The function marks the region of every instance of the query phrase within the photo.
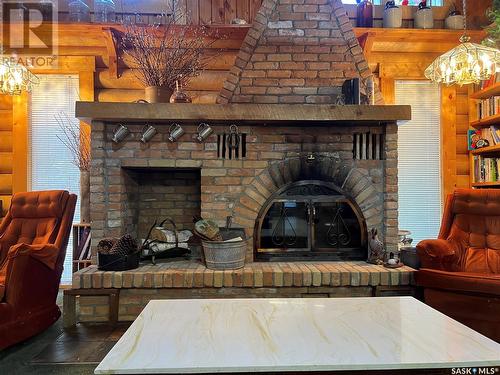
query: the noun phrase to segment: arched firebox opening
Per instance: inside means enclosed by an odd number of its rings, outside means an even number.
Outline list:
[[[295,260],[367,260],[367,228],[361,209],[351,197],[334,184],[318,180],[301,180],[284,186],[273,194],[262,207],[256,220],[254,236],[255,240],[255,259],[264,261]]]

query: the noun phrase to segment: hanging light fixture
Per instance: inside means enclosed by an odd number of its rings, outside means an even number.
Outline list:
[[[464,28],[464,32],[460,39],[460,45],[440,56],[425,70],[425,77],[437,83],[444,83],[448,85],[457,84],[461,86],[466,84],[475,83],[488,79],[500,69],[500,50],[493,48],[470,42],[470,38],[467,34],[466,19],[467,21],[466,4],[466,0],[463,0]]]
[[[39,83],[38,78],[33,74],[24,66],[18,63],[14,63],[7,58],[3,58],[0,62],[0,93],[10,95],[19,95],[24,91],[30,92],[32,90],[33,86]]]

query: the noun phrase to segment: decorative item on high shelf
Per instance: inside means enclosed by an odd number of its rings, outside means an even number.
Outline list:
[[[386,1],[383,17],[383,28],[402,28],[402,9],[396,5],[394,0]]]
[[[176,21],[183,15],[178,12],[165,12],[171,17],[165,17],[165,24],[145,25],[131,24],[125,25],[124,35],[121,43],[124,51],[138,67],[137,72],[137,77],[145,87],[145,99],[150,103],[169,103],[176,87],[186,87],[191,79],[199,75],[214,56],[205,54],[205,50],[217,41],[218,35],[212,33],[208,27],[202,26],[187,25],[179,28]],[[177,97],[187,101],[188,96],[184,94]]]
[[[373,4],[371,0],[357,0],[357,10],[356,27],[373,27]]]
[[[445,20],[445,26],[447,29],[451,29],[458,30],[463,29],[465,20],[464,21],[464,16],[456,9],[456,5],[452,4],[450,8],[450,12]]]
[[[427,0],[422,0],[418,6],[417,12],[415,13],[414,24],[414,28],[425,29],[432,29],[434,26],[433,12],[431,7],[427,5]]]
[[[80,0],[70,0],[68,3],[69,18],[70,22],[85,23],[90,22],[90,9],[88,5],[84,1]]]
[[[113,23],[116,21],[116,17],[115,12],[116,12],[116,8],[115,4],[113,0],[94,0],[94,23]]]
[[[500,0],[493,0],[491,8],[487,11],[487,15],[489,19],[492,23],[487,27],[485,28],[488,33],[488,37],[482,42],[490,47],[496,48],[500,48]]]
[[[369,254],[367,262],[373,264],[380,265],[384,263],[384,248],[383,244],[378,237],[378,232],[376,228],[372,228],[369,234],[368,248]]]
[[[245,25],[248,23],[245,19],[237,18],[236,18],[231,20],[231,24],[241,25]]]
[[[186,92],[181,89],[178,81],[176,81],[176,88],[174,92],[171,96],[170,99],[170,103],[191,103],[192,101],[190,97]]]

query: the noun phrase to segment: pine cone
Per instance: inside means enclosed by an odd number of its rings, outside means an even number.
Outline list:
[[[137,243],[135,239],[129,234],[126,234],[119,239],[110,250],[110,254],[119,254],[123,256],[125,256],[133,253],[137,251]]]
[[[97,251],[102,254],[108,254],[111,252],[110,251],[118,240],[114,238],[109,238],[99,241],[97,248]]]

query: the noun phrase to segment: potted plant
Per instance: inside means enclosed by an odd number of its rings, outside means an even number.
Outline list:
[[[451,29],[458,30],[463,29],[464,25],[464,16],[456,9],[456,5],[453,3],[450,8],[449,14],[445,20],[445,26],[447,29]]]
[[[493,0],[492,8],[488,10],[487,14],[489,18],[492,23],[485,28],[488,33],[488,37],[484,40],[484,44],[494,48],[500,48],[500,0]]]
[[[216,37],[209,38],[209,28],[202,26],[185,25],[181,26],[176,24],[178,16],[174,15],[164,17],[166,23],[153,25],[140,25],[134,24],[126,26],[122,42],[123,49],[137,67],[135,71],[138,79],[145,85],[145,98],[148,103],[168,102],[177,84],[182,87],[186,87],[187,83],[194,77],[199,75],[213,56],[208,56],[204,54],[205,49],[210,47],[216,41]]]
[[[433,29],[434,25],[433,13],[431,7],[427,4],[427,0],[422,0],[419,4],[414,20],[414,24],[415,28],[424,29]]]
[[[386,2],[383,17],[383,28],[402,28],[402,9],[396,5],[395,1],[391,0]]]

